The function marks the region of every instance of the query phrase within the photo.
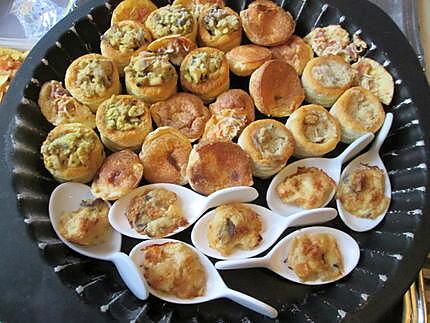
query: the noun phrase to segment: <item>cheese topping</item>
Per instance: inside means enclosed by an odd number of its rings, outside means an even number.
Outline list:
[[[224,35],[231,33],[239,29],[240,25],[239,18],[235,15],[230,13],[226,10],[222,8],[217,5],[211,7],[206,14],[203,19],[205,28],[209,33],[212,36],[218,37]]]
[[[219,70],[222,64],[223,58],[223,53],[215,53],[200,52],[193,54],[186,68],[184,76],[187,81],[196,84],[204,82],[209,79],[216,77]]]
[[[107,60],[96,59],[92,58],[87,60],[81,60],[78,65],[78,70],[76,80],[76,84],[84,94],[85,96],[90,97],[95,96],[99,96],[103,95],[106,90],[111,86],[112,82],[113,67],[111,62]]]

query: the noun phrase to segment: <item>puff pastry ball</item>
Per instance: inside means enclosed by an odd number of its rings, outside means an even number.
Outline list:
[[[144,167],[144,178],[151,183],[172,183],[180,185],[184,185],[188,182],[186,174],[186,170],[189,157],[192,147],[190,141],[176,129],[171,127],[160,127],[148,135],[145,139],[139,156]]]
[[[361,87],[353,87],[344,92],[330,110],[331,114],[336,117],[340,124],[341,128],[341,141],[345,143],[350,143],[366,133],[370,132],[374,133],[380,129],[385,119],[385,112],[382,105],[377,97],[368,90]]]
[[[251,44],[236,47],[230,50],[226,55],[231,71],[235,74],[239,76],[248,76],[264,63],[272,58],[272,52],[268,48]]]
[[[322,106],[312,104],[303,106],[296,110],[287,120],[286,127],[289,128],[295,140],[296,145],[295,149],[294,156],[299,158],[308,157],[314,157],[321,156],[335,149],[341,138],[341,129],[339,123],[336,118],[332,115]]]
[[[272,119],[263,119],[252,122],[245,128],[239,137],[238,143],[249,155],[252,161],[252,165],[253,175],[260,178],[267,178],[279,172],[286,164],[289,158],[293,155],[295,147],[295,142],[290,130],[281,123]]]
[[[282,117],[288,116],[301,105],[305,97],[304,92],[297,73],[293,67],[283,60],[275,59],[265,63],[251,74],[249,85],[249,91],[254,101],[255,105],[260,112],[269,116]]]
[[[41,147],[41,151],[45,167],[53,176],[57,180],[61,182],[68,181],[86,183],[91,181],[104,160],[105,156],[104,148],[97,135],[91,128],[79,123],[72,123],[60,125],[51,130]]]
[[[196,191],[204,195],[208,195],[220,189],[237,186],[253,186],[251,161],[247,153],[238,145],[232,142],[226,141],[216,141],[212,142],[200,143],[194,146],[191,152],[187,168],[187,176],[191,187]]]
[[[305,91],[306,99],[309,103],[319,104],[325,107],[331,107],[338,97],[349,88],[353,86],[355,75],[349,63],[345,62],[341,56],[329,55],[315,58],[308,62],[303,72],[302,79],[302,84]]]

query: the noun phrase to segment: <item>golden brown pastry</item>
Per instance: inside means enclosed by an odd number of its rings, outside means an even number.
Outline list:
[[[349,88],[353,86],[354,82],[354,73],[350,65],[347,63],[339,56],[330,55],[312,59],[305,67],[302,77],[302,84],[305,91],[306,99],[308,102],[321,105],[325,107],[331,107],[338,97]]]
[[[304,99],[304,92],[297,73],[293,67],[283,60],[275,59],[277,60],[271,60],[265,63],[252,73],[249,84],[249,91],[258,110],[263,113],[269,116],[282,117],[288,116],[296,110],[300,106]]]
[[[237,144],[230,142],[217,141],[213,142],[201,143],[194,146],[190,155],[186,173],[191,187],[196,191],[202,194],[207,195],[224,188],[238,186],[253,186],[251,163],[250,159],[246,152]]]
[[[142,144],[145,137],[152,129],[152,122],[149,107],[143,100],[130,95],[114,95],[102,103],[99,108],[96,115],[96,123],[103,143],[112,151],[118,151],[124,149],[138,150]]]
[[[100,104],[111,96],[120,93],[121,89],[121,85],[119,81],[119,75],[117,66],[112,60],[99,54],[86,54],[74,60],[67,69],[65,76],[65,87],[77,100],[86,105],[94,112],[96,112]]]
[[[187,182],[186,170],[189,157],[192,148],[189,140],[176,129],[171,127],[160,127],[147,136],[142,146],[142,150],[139,155],[144,167],[144,178],[151,183],[172,183],[181,185],[185,185]]]
[[[204,105],[202,100],[193,94],[181,92],[174,95],[165,101],[158,102],[152,105],[150,109],[152,117],[158,127],[169,126],[177,129],[186,137],[192,141],[199,139],[202,136],[206,122],[210,116],[210,112]]]
[[[131,191],[138,186],[143,174],[143,167],[137,154],[129,150],[122,150],[108,156],[104,161],[93,180],[91,187],[91,191],[94,196],[107,200],[117,200]]]
[[[88,107],[82,104],[72,97],[68,91],[62,86],[61,82],[53,80],[44,83],[39,94],[38,104],[43,115],[50,123],[56,126],[68,123],[81,123],[91,128],[95,128],[95,116]]]
[[[249,94],[243,90],[239,89],[231,89],[224,92],[217,97],[216,101],[210,104],[209,108],[212,114],[216,115],[220,114],[224,111],[228,111],[232,116],[239,118],[245,117],[245,125],[246,125],[255,120],[255,110],[253,101]]]
[[[206,102],[212,101],[214,99],[220,94],[228,89],[230,84],[228,63],[223,52],[217,49],[208,47],[203,47],[194,50],[187,55],[183,61],[180,68],[180,77],[183,88],[199,96]]]
[[[137,55],[132,57],[130,63],[125,69],[125,82],[128,93],[136,96],[144,100],[149,103],[165,100],[177,92],[177,81],[178,77],[174,66],[170,63],[167,55],[162,55],[146,52],[141,52]]]
[[[231,141],[239,135],[241,131],[245,128],[246,124],[246,115],[239,115],[235,114],[233,110],[222,110],[218,113],[212,115],[205,125],[204,132],[202,137],[201,142],[216,141]]]
[[[124,75],[124,68],[129,64],[131,57],[137,53],[146,49],[148,45],[152,40],[151,35],[141,23],[131,20],[124,20],[114,24],[105,32],[101,38],[100,48],[102,55],[111,59],[117,64],[120,75]]]
[[[111,24],[114,24],[124,20],[133,20],[143,24],[151,12],[157,9],[157,6],[149,0],[125,0],[118,4],[118,5],[114,10],[112,14]]]
[[[312,48],[307,44],[303,40],[303,39],[293,34],[286,42],[280,45],[269,48],[274,58],[279,59],[283,59],[293,67],[299,75],[302,75],[304,69],[306,65],[314,56]]]
[[[0,47],[0,103],[8,90],[11,82],[20,68],[28,52],[23,52],[13,49]]]
[[[170,62],[176,66],[180,66],[183,60],[188,53],[197,48],[197,45],[193,41],[186,37],[177,35],[169,35],[155,40],[148,45],[147,50],[159,54],[164,54],[168,55]]]
[[[366,133],[370,132],[374,133],[380,129],[385,119],[385,112],[378,98],[369,91],[361,87],[353,87],[344,92],[335,103],[330,110],[330,113],[338,120],[341,127],[341,141],[345,143],[350,143]]]
[[[296,145],[294,156],[301,158],[306,157],[310,157],[321,156],[335,149],[336,146],[340,140],[341,135],[341,131],[339,123],[328,111],[321,106],[312,104],[303,106],[296,110],[288,119],[286,125],[290,130],[294,137]]]
[[[242,28],[239,15],[235,11],[228,7],[216,5],[213,5],[203,10],[200,15],[198,22],[199,27],[198,30],[198,40],[202,47],[203,46],[213,47],[226,52],[235,47],[241,44]]]
[[[238,144],[248,153],[252,161],[252,167],[253,175],[264,179],[273,175],[283,168],[294,152],[295,144],[294,139],[290,131],[281,123],[272,119],[262,119],[253,122],[246,127],[241,134],[238,140]]]
[[[222,7],[226,6],[225,5],[223,0],[174,0],[172,5],[177,5],[182,6],[190,10],[197,19],[199,17],[201,12],[206,8],[215,5]]]
[[[233,73],[239,76],[248,76],[259,67],[264,63],[272,58],[272,54],[270,50],[264,47],[251,44],[235,47],[225,54],[228,61],[230,69]]]
[[[276,3],[269,0],[257,0],[250,3],[247,9],[240,12],[240,16],[244,30],[247,36],[252,43],[263,46],[275,46],[283,43],[288,40],[295,30],[295,22],[290,13],[279,6]]]
[[[60,125],[51,130],[41,147],[41,151],[46,169],[59,181],[63,182],[67,181],[87,183],[91,181],[104,160],[105,155],[103,146],[95,132],[90,128],[82,124],[76,123],[65,124]]]

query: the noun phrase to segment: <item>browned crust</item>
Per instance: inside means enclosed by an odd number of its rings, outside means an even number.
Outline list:
[[[250,44],[236,47],[229,51],[226,55],[231,71],[235,74],[239,76],[248,76],[252,74],[252,72],[262,65],[264,63],[272,58],[272,52],[267,48],[256,45]]]
[[[114,10],[112,14],[111,24],[117,23],[117,22],[125,20],[134,20],[139,22],[144,23],[151,12],[157,9],[157,6],[149,0],[125,0],[118,4],[118,5]]]
[[[239,89],[231,89],[217,96],[216,101],[210,104],[209,108],[212,114],[217,114],[224,110],[230,110],[234,111],[234,114],[241,118],[244,114],[246,117],[246,125],[255,120],[255,112],[254,103],[252,99],[248,93],[243,90]]]
[[[175,65],[180,66],[184,58],[188,53],[197,48],[195,42],[186,37],[177,35],[169,35],[155,40],[148,45],[147,50],[153,52],[163,54],[169,54],[169,60]],[[178,55],[177,50],[181,48],[184,50],[183,57],[178,57],[174,59],[171,57],[174,56],[165,49],[171,46],[176,50],[175,54]]]

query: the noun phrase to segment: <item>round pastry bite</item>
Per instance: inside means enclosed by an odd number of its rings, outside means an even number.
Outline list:
[[[151,12],[157,9],[157,6],[149,0],[124,0],[118,4],[118,6],[114,9],[112,14],[111,25],[119,22],[125,20],[132,20],[137,21],[143,24]]]
[[[318,104],[327,107],[331,107],[338,97],[349,88],[353,86],[354,82],[354,72],[349,64],[347,63],[339,56],[330,55],[312,59],[305,67],[302,77],[302,84],[305,91],[306,99],[308,102]]]
[[[210,142],[200,143],[194,146],[190,154],[187,169],[186,171],[190,186],[196,191],[204,195],[208,195],[220,189],[237,186],[253,186],[251,162],[247,153],[238,145],[233,142],[223,141]]]
[[[182,6],[190,10],[196,18],[198,18],[200,14],[204,9],[213,5],[217,5],[221,7],[224,7],[225,5],[223,0],[174,0],[172,4],[173,5],[177,5]]]
[[[360,60],[352,65],[352,67],[356,72],[356,76],[358,80],[358,84],[362,87],[371,91],[375,95],[376,95],[383,104],[388,105],[391,103],[393,97],[394,91],[394,83],[393,78],[381,64],[369,58],[361,58]]]
[[[241,134],[238,140],[238,144],[248,153],[251,159],[253,175],[263,179],[271,176],[275,174],[285,166],[288,160],[294,152],[295,144],[293,136],[289,130],[281,123],[272,119],[261,119],[253,122],[246,127]]]
[[[128,93],[136,96],[144,100],[149,103],[165,100],[177,92],[177,81],[178,77],[174,66],[170,63],[167,55],[159,55],[147,52],[141,52],[137,55],[132,57],[130,63],[125,69],[125,82]]]
[[[194,50],[185,57],[180,68],[180,77],[182,86],[187,90],[201,97],[205,102],[209,102],[216,98],[220,94],[228,89],[230,84],[229,73],[229,68],[227,60],[223,52],[217,49],[208,47],[202,47]]]
[[[208,7],[201,12],[198,22],[199,26],[198,31],[198,42],[203,46],[213,47],[223,51],[227,51],[241,44],[242,28],[239,15],[234,11],[231,8],[217,5],[212,6]]]
[[[137,154],[129,150],[122,150],[108,156],[105,160],[95,176],[91,186],[91,191],[94,196],[107,200],[116,200],[125,195],[138,186],[143,174],[143,167]]]
[[[50,123],[56,126],[68,123],[81,123],[91,128],[95,128],[95,116],[88,107],[82,104],[72,97],[68,91],[63,87],[61,82],[52,80],[44,83],[39,93],[38,104],[43,115]]]
[[[213,114],[207,122],[205,126],[204,131],[201,142],[206,141],[231,141],[238,136],[247,124],[245,115],[239,115],[235,114],[233,110],[220,110],[217,114]]]
[[[115,95],[102,103],[99,108],[96,115],[96,122],[102,141],[106,147],[113,151],[118,151],[124,149],[138,150],[147,134],[152,130],[152,121],[148,105],[142,100],[130,95]]]
[[[104,148],[97,135],[91,128],[79,123],[72,123],[60,125],[51,130],[41,147],[41,151],[45,167],[53,176],[57,180],[61,182],[68,181],[86,183],[91,181],[104,160],[105,156]]]
[[[306,65],[314,56],[313,50],[310,46],[303,41],[303,39],[293,34],[286,42],[280,45],[269,48],[274,58],[279,59],[283,59],[292,66],[293,66],[297,73],[301,75]]]
[[[341,134],[341,129],[338,121],[324,108],[321,106],[312,104],[303,106],[296,110],[288,119],[286,123],[286,127],[289,128],[292,133],[296,143],[294,156],[299,158],[308,157],[314,157],[321,156],[335,149],[336,146],[340,140]]]
[[[124,20],[114,24],[105,32],[101,38],[100,48],[102,55],[111,59],[117,64],[120,75],[124,75],[124,69],[129,63],[132,56],[140,51],[145,50],[152,39],[150,34],[142,24],[136,21],[128,20]]]
[[[248,93],[243,90],[239,89],[231,89],[224,92],[217,97],[216,101],[210,104],[209,108],[212,114],[220,114],[224,111],[228,111],[232,113],[230,114],[239,118],[245,117],[246,125],[255,120],[255,113],[254,104],[252,99]]]
[[[190,141],[176,129],[171,127],[160,127],[151,133],[146,137],[139,155],[144,167],[144,178],[151,183],[171,183],[184,185],[188,182],[186,174],[186,170],[189,157],[192,147]]]
[[[170,62],[176,66],[180,66],[183,60],[188,53],[197,48],[197,45],[193,41],[186,37],[177,35],[169,35],[155,40],[148,45],[147,50],[159,54],[164,54],[168,55]]]
[[[340,96],[330,110],[330,113],[336,117],[341,127],[341,141],[345,143],[352,143],[353,141],[366,133],[370,132],[374,133],[380,129],[385,119],[385,112],[382,105],[377,97],[370,92],[370,91],[358,86],[349,89]]]
[[[226,57],[228,61],[230,69],[233,73],[239,76],[248,76],[264,63],[272,58],[272,54],[270,50],[264,47],[251,44],[236,47],[226,53]]]
[[[258,45],[265,46],[275,46],[283,43],[288,40],[295,30],[295,22],[290,13],[279,6],[274,2],[267,0],[257,0],[250,3],[247,9],[241,11],[240,16],[244,31],[251,42]]]
[[[193,94],[180,92],[174,95],[165,101],[158,102],[152,105],[150,109],[152,117],[158,127],[169,126],[177,129],[186,137],[191,141],[195,141],[201,137],[203,133],[205,125],[210,116],[209,110],[204,105],[202,100]]]
[[[297,73],[293,67],[283,60],[276,59],[268,61],[252,73],[249,84],[249,91],[258,110],[264,114],[269,116],[282,117],[288,116],[296,110],[303,102],[305,95]]]
[[[194,41],[195,41],[197,33],[197,21],[190,10],[182,6],[166,5],[168,6],[161,7],[150,13],[145,23],[146,28],[150,31],[154,39],[158,39],[165,36],[172,35],[179,35],[187,37]]]

